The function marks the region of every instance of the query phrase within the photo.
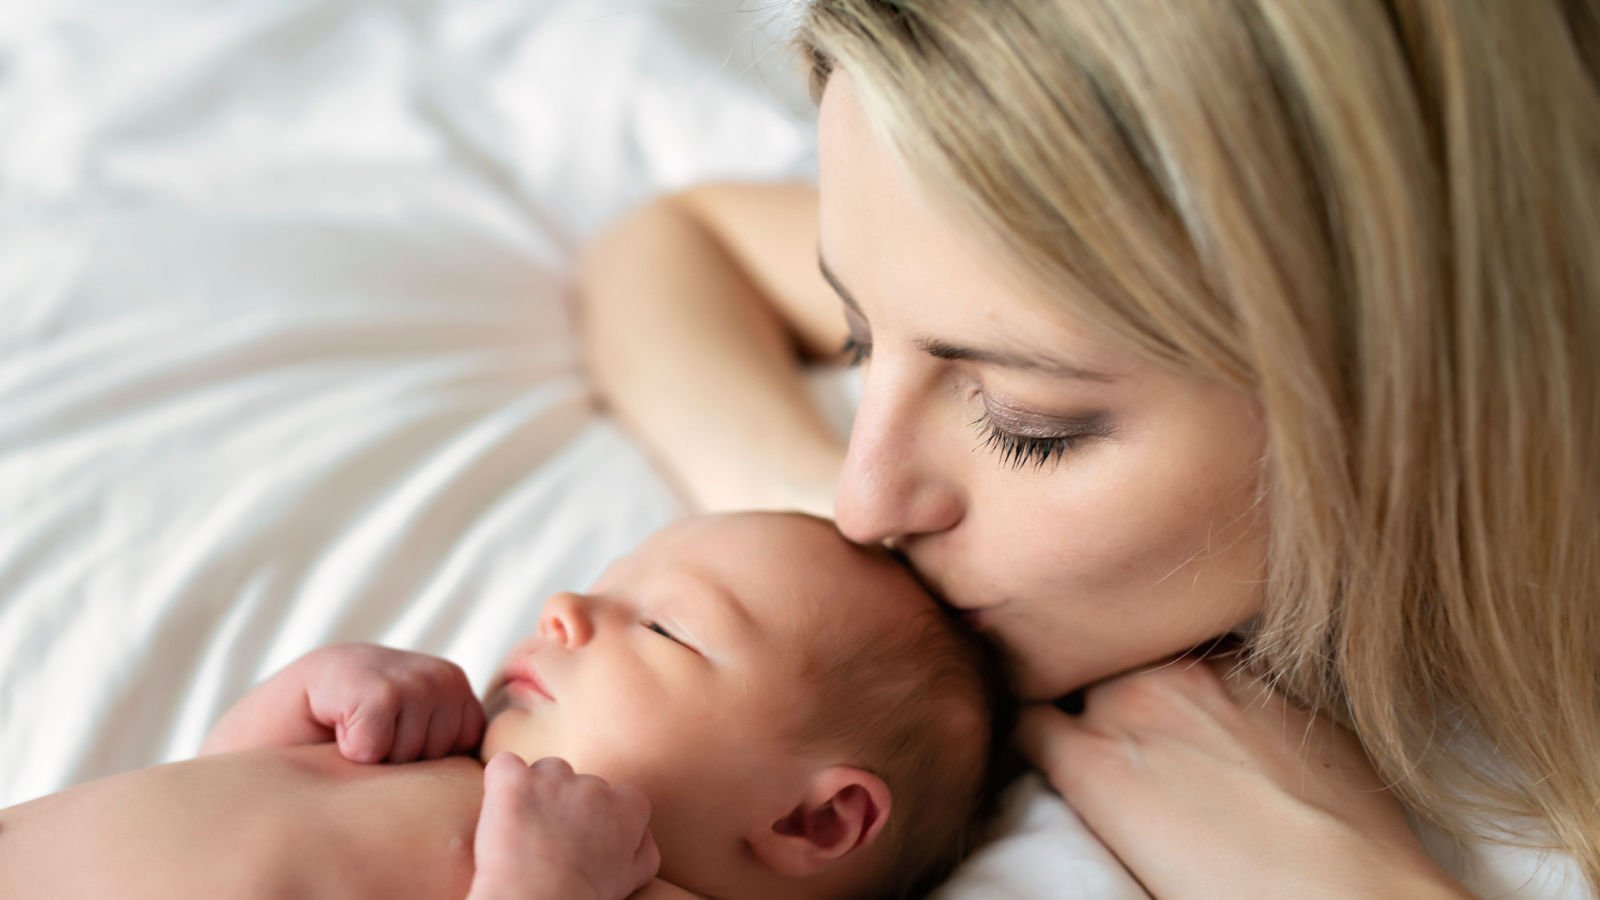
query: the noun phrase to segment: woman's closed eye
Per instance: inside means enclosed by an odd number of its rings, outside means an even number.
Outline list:
[[[1012,423],[1005,421],[992,410],[987,410],[971,423],[978,430],[981,444],[998,455],[1003,466],[1015,469],[1030,465],[1040,469],[1060,459],[1085,441],[1111,435],[1109,423],[1101,416],[1093,414],[1068,420],[1046,428],[1034,423]]]
[[[1058,459],[1074,448],[1081,438],[1077,436],[1039,437],[1015,434],[1003,430],[985,416],[973,423],[980,431],[982,445],[998,454],[1002,466],[1017,469],[1030,464],[1041,469],[1053,460]]]
[[[1060,459],[1086,441],[1111,434],[1109,424],[1100,413],[1074,417],[1044,425],[1030,416],[1022,416],[987,405],[984,413],[970,424],[978,430],[980,445],[996,453],[1003,467],[1015,469],[1031,466],[1041,469]],[[856,311],[846,306],[846,316],[849,334],[838,352],[847,366],[856,367],[870,360],[873,348],[871,336]]]

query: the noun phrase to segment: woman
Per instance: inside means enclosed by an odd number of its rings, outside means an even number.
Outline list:
[[[1038,700],[1088,686],[1080,718],[1040,705],[1022,727],[1025,752],[1155,895],[1257,895],[1462,896],[1413,838],[1387,786],[1422,817],[1455,832],[1557,849],[1600,886],[1600,392],[1587,350],[1600,346],[1600,107],[1595,7],[1585,2],[1008,0],[1003,2],[816,0],[801,32],[820,102],[820,196],[803,187],[710,186],[655,203],[613,228],[587,254],[581,288],[591,360],[603,393],[699,506],[833,506],[841,530],[859,542],[889,541],[1008,653],[1021,692]],[[846,450],[810,402],[795,362],[833,357],[842,343],[864,369],[860,405]],[[1150,666],[1227,636],[1274,693],[1203,664]]]

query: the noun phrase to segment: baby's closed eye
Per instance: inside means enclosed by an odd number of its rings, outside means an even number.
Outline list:
[[[657,622],[650,620],[644,620],[641,624],[649,630],[654,632],[674,642],[692,650],[686,643],[677,637]]]
[[[692,633],[686,638],[679,636],[678,626],[668,627],[653,619],[642,619],[639,623],[648,630],[665,638],[697,656],[704,658],[705,654]]]

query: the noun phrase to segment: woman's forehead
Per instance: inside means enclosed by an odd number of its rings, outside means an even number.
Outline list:
[[[819,265],[847,308],[868,320],[875,335],[895,334],[935,356],[979,361],[1015,360],[1028,370],[1088,373],[1107,379],[1139,369],[1138,362],[1073,315],[1071,299],[1056,295],[1071,286],[1038,284],[1012,255],[983,236],[989,230],[937,195],[922,188],[870,122],[854,95],[847,72],[830,79],[821,117],[821,165],[819,235]]]

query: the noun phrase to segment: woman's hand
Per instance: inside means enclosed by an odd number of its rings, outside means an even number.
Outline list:
[[[1467,897],[1429,858],[1410,829],[1399,801],[1385,789],[1355,738],[1328,721],[1300,711],[1250,676],[1221,674],[1229,663],[1184,657],[1152,670],[1122,676],[1087,689],[1083,715],[1072,717],[1046,704],[1025,711],[1018,731],[1023,750],[1084,820],[1156,897]]]
[[[527,766],[513,753],[501,752],[485,767],[485,794],[474,841],[475,876],[468,900],[499,900],[503,898],[557,898],[561,900],[621,900],[648,883],[659,867],[659,852],[648,829],[651,805],[641,792],[628,785],[612,786],[597,776],[575,774],[567,762],[551,756]]]

